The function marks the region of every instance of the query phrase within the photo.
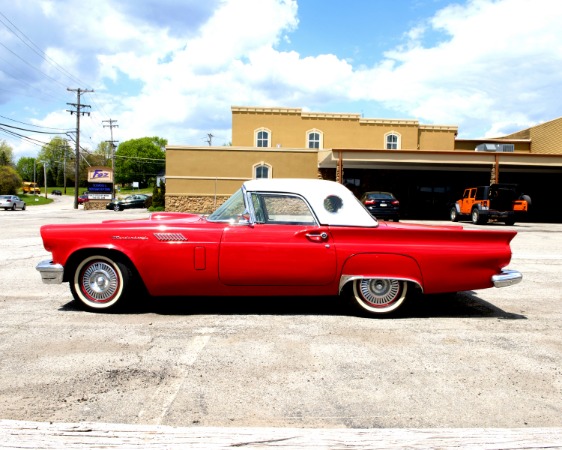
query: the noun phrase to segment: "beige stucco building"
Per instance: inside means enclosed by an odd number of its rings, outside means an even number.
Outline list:
[[[332,179],[346,184],[358,194],[368,190],[386,190],[394,192],[400,198],[405,217],[446,215],[446,204],[455,198],[464,187],[490,183],[495,181],[517,183],[538,200],[538,211],[543,210],[562,173],[562,118],[558,119],[506,136],[489,139],[457,139],[458,127],[450,124],[430,125],[408,120],[363,118],[360,114],[306,112],[299,108],[274,108],[233,106],[232,111],[232,147],[200,147],[168,146],[166,150],[166,210],[177,211],[210,212],[236,190],[244,180],[261,177],[290,178],[318,178]]]

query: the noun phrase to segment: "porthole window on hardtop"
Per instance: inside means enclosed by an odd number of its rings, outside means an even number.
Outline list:
[[[338,196],[334,195],[329,195],[331,196],[326,197],[323,203],[324,207],[327,211],[331,213],[335,213],[340,209],[342,208],[343,204],[343,203],[342,199]]]

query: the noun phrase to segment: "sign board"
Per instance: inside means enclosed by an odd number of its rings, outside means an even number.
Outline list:
[[[88,200],[111,200],[113,192],[113,170],[108,167],[98,166],[88,167]]]
[[[110,201],[112,198],[112,194],[96,194],[88,193],[88,199],[91,200],[106,200]]]
[[[113,183],[98,183],[88,182],[88,200],[111,200],[112,196],[113,188]]]
[[[88,168],[88,182],[96,182],[109,183],[113,183],[113,171],[111,168],[102,166],[93,166]]]

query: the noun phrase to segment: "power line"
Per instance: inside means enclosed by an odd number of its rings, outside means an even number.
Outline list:
[[[64,87],[64,84],[48,75],[39,69],[34,66],[30,63],[18,55],[10,49],[7,46],[0,42],[0,46],[4,47],[5,49],[11,53],[17,58],[30,67],[40,73],[47,78]]]
[[[26,131],[34,133],[43,134],[66,134],[66,132],[61,132],[43,131],[31,130],[19,127],[8,125],[9,124],[0,123],[0,125],[10,128],[16,129],[22,131]]]
[[[74,82],[83,83],[75,77],[51,58],[42,50],[26,35],[1,12],[0,11],[0,16],[5,19],[0,18],[0,22],[15,36],[37,55],[52,66],[58,71]],[[6,24],[7,21],[10,25]],[[44,74],[45,75],[50,78],[48,75]]]
[[[1,131],[10,136],[19,138],[19,139],[27,141],[32,144],[35,145],[42,147],[43,145],[47,145],[47,143],[42,141],[37,140],[10,130],[3,129],[0,125],[0,131]]]
[[[60,128],[55,128],[42,126],[31,124],[30,124],[13,119],[2,115],[0,115],[0,118],[6,119],[7,120],[24,125],[30,126],[43,129],[56,130],[64,130]],[[66,133],[67,131],[65,130],[64,132]]]

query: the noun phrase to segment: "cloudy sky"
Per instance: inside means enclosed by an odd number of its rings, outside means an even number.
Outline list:
[[[496,137],[562,116],[562,1],[556,0],[72,0],[13,0],[0,6],[0,138],[14,148],[15,156],[35,156],[45,141],[76,127],[76,117],[67,112],[77,100],[75,88],[94,90],[81,96],[81,103],[92,106],[81,122],[81,146],[92,149],[111,136],[106,120],[117,120],[113,140],[120,141],[147,136],[160,136],[175,145],[205,145],[208,133],[213,135],[212,145],[222,145],[231,141],[231,106],[271,106],[298,107],[308,111],[361,113],[364,117],[416,119],[425,124],[458,124],[460,138]]]

